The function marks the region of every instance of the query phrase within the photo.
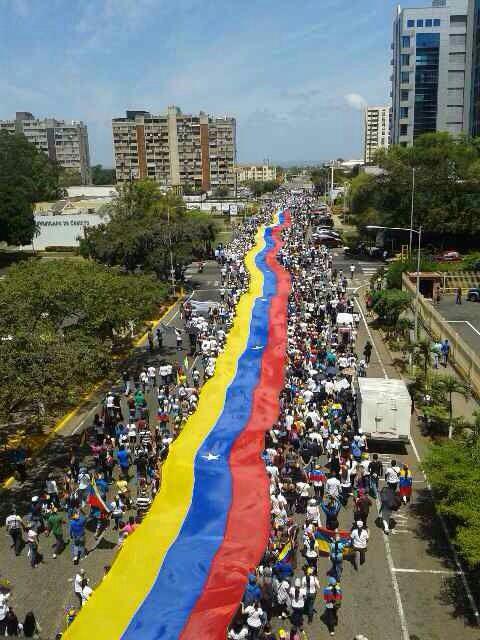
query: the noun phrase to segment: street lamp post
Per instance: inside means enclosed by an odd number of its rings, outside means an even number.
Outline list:
[[[418,238],[417,263],[416,280],[416,290],[414,310],[414,336],[416,342],[418,340],[419,308],[420,284],[420,273],[421,251],[422,225],[418,230],[411,228],[388,227],[373,225],[368,225],[366,228],[370,230],[385,230],[408,231],[412,237],[413,233],[417,234]]]
[[[170,207],[167,210],[167,219],[169,234],[169,244],[170,266],[170,271],[172,286],[172,293],[175,297],[176,292],[176,288],[175,271],[173,263],[172,242],[171,236],[170,221]]]
[[[415,185],[415,166],[412,169],[412,180],[411,203],[411,208],[410,227],[409,250],[409,257],[411,260],[412,252],[413,231],[414,211],[414,207]]]

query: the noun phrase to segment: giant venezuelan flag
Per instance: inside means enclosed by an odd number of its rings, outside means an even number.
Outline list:
[[[235,321],[227,341],[227,347],[217,360],[215,376],[203,387],[197,411],[188,421],[182,433],[172,446],[162,474],[162,487],[142,525],[125,543],[116,563],[63,637],[76,639],[126,639],[225,638],[227,626],[241,599],[249,570],[259,561],[267,543],[270,518],[268,483],[260,454],[263,447],[263,435],[278,416],[278,394],[283,385],[287,322],[286,312],[290,281],[288,275],[275,259],[281,246],[280,229],[291,222],[286,212],[275,225],[258,231],[255,247],[247,255],[246,264],[251,276],[250,289],[240,300]]]

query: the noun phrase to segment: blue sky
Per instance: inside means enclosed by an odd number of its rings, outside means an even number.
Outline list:
[[[88,125],[92,161],[112,167],[111,117],[122,116],[126,108],[144,108],[157,114],[173,103],[186,112],[203,110],[237,117],[238,161],[260,161],[268,157],[274,162],[316,161],[333,157],[361,157],[363,103],[389,103],[389,90],[391,26],[396,4],[393,0],[259,0],[252,2],[201,0],[0,0],[0,118],[12,117],[17,110],[30,111],[36,115],[83,119]],[[404,6],[423,4],[409,1]]]

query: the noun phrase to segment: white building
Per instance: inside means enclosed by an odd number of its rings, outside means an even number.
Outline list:
[[[251,181],[260,182],[275,181],[277,178],[277,168],[268,164],[264,165],[238,165],[236,168],[239,182],[247,182]]]
[[[365,110],[364,135],[364,160],[365,164],[371,164],[374,160],[375,153],[380,149],[385,149],[389,147],[390,111],[390,107],[386,106],[368,106]]]

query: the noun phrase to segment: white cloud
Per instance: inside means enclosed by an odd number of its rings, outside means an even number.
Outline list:
[[[344,96],[346,103],[352,108],[356,110],[362,111],[366,107],[367,103],[365,99],[360,94],[354,93],[349,93]]]

